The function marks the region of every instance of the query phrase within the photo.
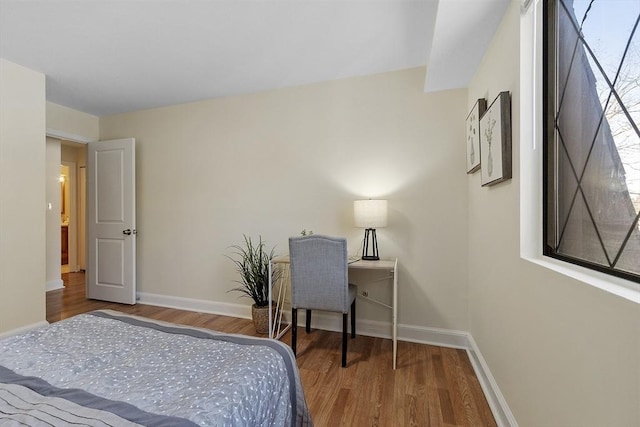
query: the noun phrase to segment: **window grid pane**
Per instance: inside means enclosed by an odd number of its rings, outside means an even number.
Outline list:
[[[545,2],[546,41],[545,102],[545,221],[545,254],[640,282],[640,130],[640,33],[637,29],[640,22],[640,2],[633,0],[606,1],[602,0],[557,0]]]

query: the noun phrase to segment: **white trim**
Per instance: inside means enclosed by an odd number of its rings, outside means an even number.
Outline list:
[[[615,295],[636,303],[640,305],[640,284],[593,270],[544,256],[532,257],[523,256],[522,258],[528,261],[554,271]]]
[[[50,325],[48,322],[43,320],[39,322],[1,333],[0,334],[0,339],[6,338],[30,331],[42,327]]]
[[[462,349],[466,350],[495,419],[499,427],[518,427],[517,423],[489,368],[473,338],[468,332],[462,331],[402,324],[398,324],[398,340],[403,341]],[[246,305],[217,302],[139,292],[138,297],[138,303],[157,306],[250,319],[251,315],[250,307]],[[392,333],[392,323],[370,320],[357,320],[357,334],[360,335],[391,339]],[[312,328],[333,331],[342,331],[342,319],[340,313],[320,312],[314,312],[312,318]],[[298,319],[299,327],[304,328],[306,317],[305,310],[301,310]],[[285,322],[290,322],[291,317],[289,312],[284,312]]]
[[[469,338],[469,333],[465,331],[415,326],[411,325],[402,324],[398,325],[399,331],[399,336],[402,341],[441,346],[446,347],[462,349],[468,349]]]
[[[251,319],[251,310],[249,305],[227,303],[139,292],[137,303],[204,313],[208,313],[247,319]],[[400,324],[398,324],[398,338],[403,341],[457,348],[468,349],[468,332]],[[392,327],[391,322],[368,320],[358,320],[357,331],[359,335],[390,339],[392,335]],[[312,321],[312,328],[317,329],[340,332],[342,328],[342,319],[340,313],[322,312],[313,312]],[[306,319],[305,310],[301,310],[298,319],[298,324],[304,326]],[[290,311],[286,311],[283,315],[283,319],[288,324],[291,319]]]
[[[357,334],[359,335],[375,337],[387,339],[392,339],[392,326],[391,322],[385,322],[370,320],[358,320],[356,326]],[[312,328],[317,329],[338,332],[342,332],[342,317],[340,313],[324,312],[315,310],[312,314]],[[298,323],[299,327],[303,327],[306,323],[306,312],[303,308],[299,310]],[[289,313],[286,313],[285,319],[290,322],[291,317]]]
[[[521,12],[522,14],[526,14],[530,6],[531,6],[532,0],[521,0]]]
[[[542,184],[542,132],[537,131],[542,129],[542,96],[540,88],[542,83],[542,2],[536,1],[525,14],[521,15],[520,36],[520,114],[521,118],[520,133],[520,255],[523,259],[636,303],[640,303],[640,284],[634,282],[551,258],[542,255],[542,220],[543,193]]]
[[[54,279],[56,280],[47,281],[45,285],[45,292],[47,292],[64,288],[64,283],[62,279]]]
[[[63,140],[79,143],[86,144],[90,142],[95,142],[99,139],[90,138],[80,135],[74,134],[67,132],[51,128],[46,128],[46,136]]]
[[[137,292],[137,302],[150,305],[177,309],[235,317],[249,319],[251,318],[251,307],[246,305],[226,303],[203,300],[162,295],[143,292]]]
[[[463,331],[451,330],[403,324],[398,324],[398,339],[402,341],[464,349],[468,348],[468,333]],[[357,322],[357,334],[359,335],[390,339],[392,338],[392,324],[389,322],[359,319]],[[342,321],[340,313],[322,312],[314,312],[312,316],[312,328],[341,332],[342,330]],[[300,310],[300,314],[298,320],[299,325],[304,325],[306,320],[306,315],[304,310]]]
[[[486,362],[471,334],[467,334],[468,341],[467,348],[467,353],[477,377],[479,381],[496,422],[499,427],[518,427],[518,424]]]

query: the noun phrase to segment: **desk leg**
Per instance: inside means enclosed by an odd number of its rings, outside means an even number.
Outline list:
[[[270,259],[268,269],[268,305],[269,309],[268,314],[268,330],[269,338],[274,338],[274,321],[272,313],[272,289],[273,285],[272,280],[272,273],[273,265]]]
[[[398,282],[398,273],[397,258],[394,265],[393,280],[393,306],[392,310],[393,338],[393,369],[396,370],[397,352],[397,304]]]
[[[282,274],[279,280],[279,286],[278,297],[277,302],[279,314],[275,325],[274,338],[279,340],[291,327],[291,323],[287,324],[283,329],[282,325],[283,315],[285,307],[285,303],[287,299],[287,296],[290,291],[290,285],[289,287],[290,279],[289,275],[291,270],[286,266],[282,266]]]
[[[282,324],[285,303],[289,289],[288,285],[289,281],[289,269],[285,267],[280,278],[274,284],[272,281],[272,276],[274,265],[270,260],[269,267],[269,334],[269,338],[280,339],[288,330],[291,326],[291,324],[286,325],[283,329]],[[279,286],[278,291],[278,296],[276,302],[278,309],[277,318],[274,318],[272,309],[273,297],[273,288],[276,284]]]

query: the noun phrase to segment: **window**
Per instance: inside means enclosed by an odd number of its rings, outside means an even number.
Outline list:
[[[550,0],[544,2],[544,123],[544,254],[559,259],[635,281],[640,282],[640,13],[640,2],[636,0]]]

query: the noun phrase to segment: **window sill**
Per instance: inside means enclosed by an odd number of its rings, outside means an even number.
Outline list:
[[[537,256],[531,257],[522,255],[522,258],[528,261],[587,284],[607,292],[634,302],[640,304],[640,284],[585,268],[548,257],[544,256]]]
[[[542,102],[541,96],[542,78],[542,1],[537,0],[521,14],[520,31],[520,179],[520,257],[525,260],[630,301],[640,304],[640,284],[562,261],[542,255],[542,174],[541,130]]]

